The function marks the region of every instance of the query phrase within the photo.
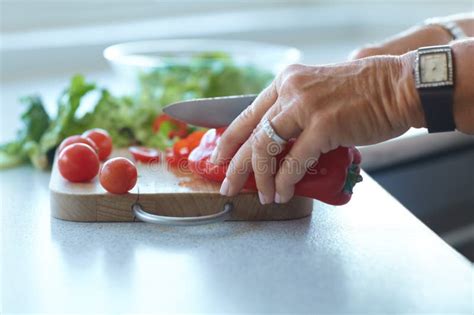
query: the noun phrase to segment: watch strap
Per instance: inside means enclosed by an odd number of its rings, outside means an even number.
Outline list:
[[[429,133],[453,131],[456,129],[453,112],[453,105],[454,89],[451,87],[441,87],[434,89],[427,88],[425,89],[419,89],[419,94],[424,111],[427,126]]]

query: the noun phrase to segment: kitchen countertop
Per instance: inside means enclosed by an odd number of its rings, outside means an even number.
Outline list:
[[[220,313],[323,313],[472,313],[473,269],[471,263],[444,242],[367,176],[355,189],[356,194],[349,205],[337,208],[323,206],[317,202],[312,217],[287,222],[227,222],[210,226],[183,228],[160,227],[141,223],[74,223],[50,218],[48,188],[49,174],[23,167],[0,173],[1,259],[0,313],[61,312],[90,313],[187,312]],[[109,28],[67,29],[67,40],[62,32],[41,32],[3,36],[0,96],[0,143],[12,138],[20,123],[18,118],[22,110],[17,101],[18,96],[38,92],[45,97],[50,111],[54,113],[54,101],[72,73],[80,72],[103,85],[108,86],[110,75],[100,54],[109,41],[134,40],[162,35],[174,37],[215,36],[288,44],[302,48],[307,63],[325,63],[344,60],[351,49],[368,42],[383,38],[430,16],[460,11],[469,4],[443,4],[417,10],[400,8],[395,12],[391,3],[389,16],[380,13],[389,12],[383,8],[375,9],[373,3],[366,4],[372,14],[368,17],[366,8],[357,3],[357,10],[340,11],[331,7],[311,11],[306,8],[288,14],[287,9],[263,10],[263,17],[253,19],[265,27],[258,31],[240,15],[226,15],[218,20],[208,15],[186,22],[194,23],[191,32],[181,32],[182,20],[138,23],[132,28],[127,23],[121,26],[124,32],[111,32]],[[9,44],[32,46],[36,43],[47,46],[9,49]],[[370,22],[365,27],[354,29],[359,22],[355,17]],[[216,21],[222,21],[228,28],[216,27]],[[339,31],[333,27],[340,24],[347,26]],[[45,44],[54,44],[67,45],[55,48]],[[295,28],[281,21],[301,25]],[[409,14],[400,19],[400,12]],[[293,17],[281,18],[282,13]]]
[[[363,183],[356,187],[353,200],[346,206],[335,208],[315,203],[312,217],[286,222],[227,222],[207,226],[179,228],[162,227],[141,223],[75,223],[50,218],[48,188],[49,173],[35,171],[27,166],[0,173],[2,232],[2,313],[76,312],[80,313],[103,312],[190,312],[274,312],[294,313],[338,312],[365,313],[369,312],[412,313],[472,313],[473,266],[425,226],[367,175]]]

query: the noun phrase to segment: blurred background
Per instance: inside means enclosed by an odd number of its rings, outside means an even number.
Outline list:
[[[50,112],[54,115],[56,98],[73,73],[81,73],[118,93],[127,93],[128,87],[117,79],[102,55],[103,49],[112,44],[129,41],[172,38],[204,38],[239,39],[294,46],[303,52],[303,63],[318,64],[344,61],[353,49],[366,44],[382,40],[430,17],[446,15],[473,10],[473,1],[404,1],[400,0],[382,1],[270,1],[223,1],[195,1],[177,0],[173,1],[129,0],[116,1],[68,0],[1,0],[0,5],[1,40],[0,44],[1,68],[1,116],[0,143],[13,138],[20,123],[19,119],[22,109],[18,101],[18,97],[35,92],[42,95]],[[464,255],[474,261],[474,169],[471,164],[474,159],[474,138],[454,133],[428,136],[425,130],[411,130],[400,138],[379,145],[362,148],[365,168],[373,177],[421,220]]]

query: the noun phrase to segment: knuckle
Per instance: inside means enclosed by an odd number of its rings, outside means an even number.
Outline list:
[[[230,182],[237,182],[240,177],[245,175],[246,173],[247,175],[246,167],[245,163],[240,163],[233,161],[232,161],[229,166],[226,173],[226,176]]]
[[[286,66],[284,70],[283,71],[284,74],[289,75],[293,73],[298,72],[305,68],[305,66],[301,64],[291,64],[287,66]]]
[[[260,177],[261,178],[266,178],[271,176],[275,173],[276,169],[276,164],[274,159],[270,158],[262,158],[257,156],[252,159],[252,167],[255,175]]]
[[[291,64],[286,67],[280,74],[278,78],[278,80],[280,83],[280,85],[288,84],[288,82],[292,82],[292,81],[296,79],[294,78],[299,76],[297,75],[301,73],[307,68],[307,66],[300,64]]]
[[[296,72],[287,76],[284,82],[283,83],[283,87],[287,89],[293,90],[297,90],[301,89],[304,85],[307,79],[305,75],[298,72]]]
[[[252,151],[258,154],[260,154],[266,151],[267,145],[267,141],[265,141],[265,139],[262,133],[262,131],[258,131],[257,133],[256,131],[252,138]]]
[[[248,120],[253,118],[255,114],[255,107],[252,103],[240,114],[238,119],[241,120]]]
[[[239,177],[239,173],[233,168],[229,168],[226,173],[226,177],[231,183],[236,182],[238,177]]]
[[[280,177],[287,183],[292,185],[297,183],[304,175],[306,171],[304,167],[304,163],[297,158],[289,154],[285,158],[280,168]]]

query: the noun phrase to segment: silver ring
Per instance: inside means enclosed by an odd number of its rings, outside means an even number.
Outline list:
[[[262,128],[266,134],[271,140],[275,142],[279,145],[283,145],[287,143],[287,141],[278,135],[271,125],[270,121],[266,118],[264,118],[262,122]]]

